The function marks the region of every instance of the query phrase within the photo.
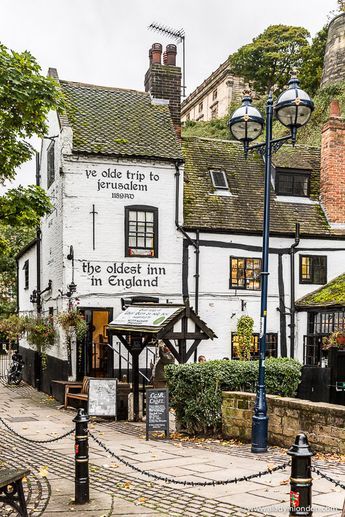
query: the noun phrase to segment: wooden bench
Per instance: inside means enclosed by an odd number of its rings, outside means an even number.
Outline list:
[[[79,400],[88,402],[89,383],[90,377],[84,377],[83,382],[79,383],[73,382],[65,384],[65,392],[64,407],[67,408],[69,399]],[[73,390],[79,390],[77,391],[71,391]]]
[[[10,468],[0,470],[0,502],[1,502],[10,506],[16,510],[21,517],[28,517],[27,507],[22,484],[23,478],[30,474],[30,470]]]

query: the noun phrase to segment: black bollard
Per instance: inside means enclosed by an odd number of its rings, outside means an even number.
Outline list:
[[[294,445],[289,449],[288,453],[292,458],[290,485],[290,516],[312,516],[312,488],[311,465],[311,458],[314,454],[309,447],[307,436],[305,434],[301,433],[296,436]]]
[[[88,426],[89,418],[83,409],[78,409],[78,412],[73,421],[76,425],[75,434],[75,504],[84,504],[89,502],[89,473],[88,440]]]

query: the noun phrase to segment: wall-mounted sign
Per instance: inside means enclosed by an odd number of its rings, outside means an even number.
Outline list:
[[[178,307],[160,307],[138,307],[132,306],[129,307],[115,318],[116,319],[109,324],[111,326],[119,326],[124,325],[124,326],[153,327],[158,327],[164,324],[165,321],[176,312],[181,309]]]
[[[111,416],[116,417],[116,394],[117,380],[115,379],[102,378],[96,379],[91,378],[89,382],[88,412],[88,416]]]
[[[169,438],[169,393],[167,388],[159,388],[155,389],[146,389],[146,440],[149,440],[149,432],[165,432],[166,437]]]

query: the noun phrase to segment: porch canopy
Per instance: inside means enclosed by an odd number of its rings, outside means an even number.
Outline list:
[[[213,339],[217,336],[199,317],[188,305],[136,303],[130,306],[116,317],[107,327],[109,337],[116,336],[132,356],[132,373],[133,379],[134,417],[136,421],[139,417],[139,355],[146,346],[155,344],[157,340],[162,340],[179,363],[184,363],[188,361],[202,340]]]

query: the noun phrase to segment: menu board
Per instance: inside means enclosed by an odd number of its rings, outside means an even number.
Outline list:
[[[146,389],[146,440],[149,440],[149,432],[165,432],[166,437],[169,437],[169,393],[167,388],[159,388],[155,389]]]
[[[91,378],[89,382],[88,412],[89,416],[111,416],[116,417],[116,395],[117,379],[100,378],[98,379]]]

